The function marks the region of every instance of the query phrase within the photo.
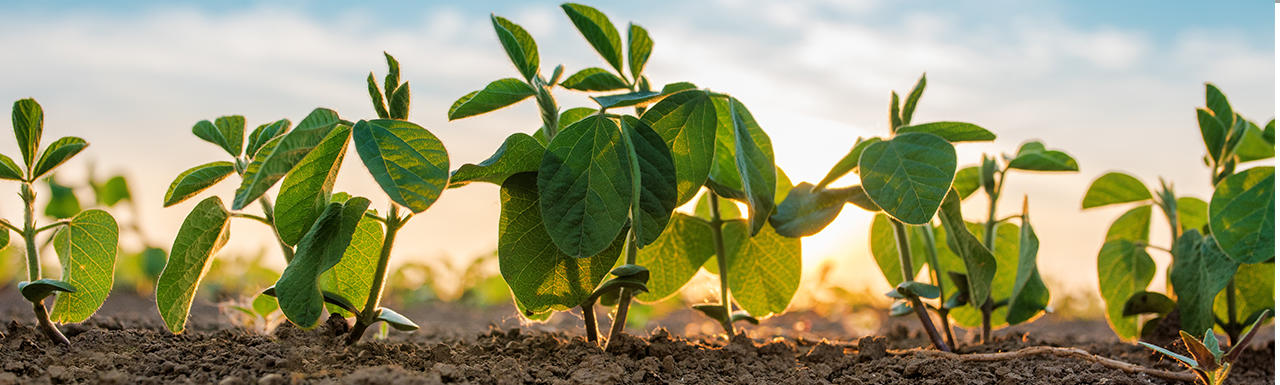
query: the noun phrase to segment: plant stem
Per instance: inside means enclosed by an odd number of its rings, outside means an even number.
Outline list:
[[[1226,332],[1233,347],[1238,343],[1239,335],[1241,331],[1241,325],[1238,324],[1236,317],[1236,307],[1235,284],[1234,276],[1228,282],[1226,289],[1226,297],[1228,318],[1227,323],[1223,328]]]
[[[1000,172],[1000,177],[996,184],[994,191],[988,194],[989,200],[988,213],[987,220],[984,225],[984,246],[994,253],[994,244],[996,237],[996,226],[998,222],[996,219],[997,206],[998,200],[1006,178],[1007,168]],[[987,300],[979,307],[982,314],[982,320],[981,343],[986,344],[990,341],[991,327],[991,314],[994,308],[992,299],[988,296]]]
[[[283,241],[275,230],[274,221],[274,211],[273,204],[268,196],[263,195],[259,200],[262,207],[265,218],[268,222],[264,222],[272,229],[272,232],[282,250],[286,263],[290,262],[294,255],[294,249]]]
[[[23,230],[20,234],[24,238],[27,254],[28,276],[29,281],[39,280],[41,276],[41,266],[36,245],[36,237],[38,230],[35,225],[34,210],[35,193],[30,182],[24,182],[21,188],[21,196],[24,201],[24,223]],[[38,328],[53,342],[66,347],[70,347],[70,342],[57,328],[50,320],[50,318],[42,299],[38,301],[32,301],[33,307],[38,323]]]
[[[587,341],[596,344],[598,344],[599,335],[597,322],[595,316],[594,307],[589,303],[585,303],[580,306],[582,312],[586,334]]]
[[[356,322],[352,329],[347,341],[348,345],[353,345],[359,341],[366,329],[375,322],[377,317],[388,267],[388,263],[395,238],[398,232],[403,226],[408,217],[401,218],[398,213],[399,208],[392,202],[386,218],[386,231],[370,291],[365,306],[357,316]]]
[[[530,85],[535,89],[535,98],[540,110],[540,116],[544,123],[542,131],[548,142],[557,134],[558,128],[559,109],[551,92],[552,85],[548,85],[538,74],[534,79]]]
[[[732,315],[732,307],[730,299],[730,292],[728,284],[728,270],[726,249],[723,238],[722,227],[724,222],[720,215],[718,195],[712,191],[708,191],[710,204],[710,212],[712,232],[719,272],[718,277],[720,282],[721,300],[721,304],[724,310],[724,318],[721,322],[721,325],[729,336],[734,336],[734,331],[731,319]]]
[[[632,299],[632,290],[627,287],[623,287],[620,291],[616,313],[612,323],[609,338],[605,344],[605,350],[607,351],[624,331],[630,303]],[[628,232],[626,255],[625,264],[635,264],[637,251],[637,239],[635,230],[638,226],[634,220],[632,226]]]
[[[949,346],[956,346],[952,330],[949,324],[949,309],[944,307],[947,297],[944,286],[942,282],[942,273],[936,250],[936,240],[931,223],[919,228],[924,237],[926,254],[930,265],[930,269],[933,273],[934,284],[939,288],[939,295],[940,303],[936,312],[940,318],[942,327]]]
[[[905,225],[896,219],[890,218],[890,222],[893,224],[899,253],[901,267],[903,275],[903,282],[913,281],[913,272],[914,270],[911,258],[910,246]],[[915,311],[934,346],[939,350],[949,352],[950,350],[949,345],[943,341],[937,330],[934,326],[928,312],[919,297],[908,293],[906,296],[910,300]]]

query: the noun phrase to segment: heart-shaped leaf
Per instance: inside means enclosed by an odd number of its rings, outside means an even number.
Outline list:
[[[281,179],[335,128],[343,124],[335,111],[318,107],[301,121],[294,130],[269,141],[260,148],[252,161],[244,171],[241,185],[236,191],[232,206],[232,210],[240,210],[256,200]]]
[[[434,203],[448,183],[449,163],[447,151],[441,142],[426,129],[406,120],[378,120],[357,122],[353,130],[353,138],[360,158],[375,180],[392,201],[405,207],[416,213],[424,211]]]
[[[184,201],[224,179],[235,171],[235,167],[231,162],[219,161],[205,164],[188,169],[175,178],[166,193],[164,201],[164,207],[168,207]]]
[[[230,213],[224,208],[221,200],[217,197],[209,197],[197,204],[181,225],[171,249],[170,257],[158,279],[156,286],[156,300],[159,311],[169,330],[174,333],[181,333],[185,328],[186,321],[195,292],[208,269],[212,261],[211,257],[226,244],[229,234],[229,225]]]
[[[1215,189],[1209,207],[1209,226],[1216,241],[1228,257],[1241,263],[1256,263],[1274,259],[1275,239],[1275,187],[1274,166],[1252,168],[1229,177],[1219,182]]]
[[[274,225],[280,240],[289,245],[297,245],[303,236],[313,225],[324,210],[346,151],[352,129],[342,124],[333,130],[302,159],[284,178],[274,208]]]
[[[863,187],[871,199],[888,214],[907,224],[924,224],[929,222],[934,216],[950,188],[956,170],[956,157],[954,147],[942,137],[925,133],[908,133],[895,136],[892,140],[872,144],[865,149],[859,160],[859,172]]]
[[[1082,209],[1097,207],[1114,204],[1143,201],[1152,199],[1151,194],[1140,180],[1130,175],[1118,172],[1110,172],[1099,177],[1092,183],[1086,193],[1082,203]]]
[[[112,287],[114,276],[118,242],[118,229],[116,221],[110,214],[102,210],[88,210],[80,213],[54,235],[52,242],[60,263],[63,268],[61,279],[76,288],[76,292],[62,292],[58,294],[50,314],[50,319],[56,322],[65,323],[83,322],[101,307]]]

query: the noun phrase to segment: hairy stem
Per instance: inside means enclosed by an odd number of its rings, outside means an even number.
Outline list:
[[[594,306],[590,303],[585,303],[580,306],[582,312],[586,334],[587,341],[598,345],[599,336],[598,327],[595,315]]]
[[[359,341],[366,329],[375,322],[383,293],[385,279],[387,272],[390,255],[398,231],[402,228],[407,217],[403,218],[399,217],[399,208],[392,202],[386,218],[386,231],[370,291],[365,306],[357,316],[356,322],[349,335],[347,341],[348,345],[353,345]]]
[[[913,281],[914,278],[912,274],[914,270],[911,258],[910,246],[905,225],[896,219],[890,218],[890,222],[893,224],[903,277],[903,282]],[[926,308],[918,296],[908,293],[906,295],[911,302],[912,306],[920,320],[923,327],[929,335],[931,341],[936,348],[942,351],[950,351],[949,345],[943,341],[936,328],[935,328]]]
[[[559,110],[555,100],[551,93],[552,85],[547,84],[539,75],[534,78],[530,85],[535,89],[535,99],[539,107],[541,119],[544,123],[542,131],[548,142],[557,134],[559,124],[558,120],[559,116]]]
[[[998,222],[996,218],[997,208],[998,201],[1006,178],[1007,168],[1000,172],[1000,177],[993,192],[988,194],[989,200],[987,220],[984,224],[984,246],[993,253],[995,249],[994,244],[996,237],[996,226]],[[994,309],[992,298],[988,297],[986,301],[980,307],[982,318],[981,343],[986,344],[990,341],[991,329],[991,314]]]
[[[21,188],[21,196],[24,201],[24,226],[20,234],[24,239],[28,269],[28,281],[35,281],[41,278],[41,266],[36,244],[36,236],[39,230],[35,227],[35,216],[34,212],[35,192],[30,182],[24,182]],[[32,301],[33,309],[37,319],[38,327],[52,342],[67,347],[71,346],[69,341],[50,320],[46,307],[42,300]]]
[[[725,318],[721,321],[721,325],[729,336],[734,336],[734,328],[731,320],[732,316],[732,307],[728,282],[728,270],[726,249],[723,238],[722,228],[724,221],[720,216],[719,203],[719,197],[713,192],[709,191],[710,211],[713,240],[719,272],[718,276],[720,283],[721,305],[723,306]]]

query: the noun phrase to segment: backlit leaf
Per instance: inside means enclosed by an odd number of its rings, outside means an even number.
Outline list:
[[[636,106],[645,106],[667,96],[659,92],[643,91],[637,91],[620,94],[600,96],[591,96],[590,98],[598,104],[601,109]]]
[[[427,129],[405,120],[379,120],[357,122],[353,130],[353,136],[357,151],[363,163],[375,180],[392,201],[417,213],[424,211],[434,203],[448,183],[449,171],[449,161],[447,151],[441,142]]]
[[[202,139],[223,148],[227,153],[233,157],[237,157],[241,155],[244,138],[244,134],[245,120],[243,116],[236,115],[219,117],[213,122],[204,120],[197,123],[193,128],[193,134]]]
[[[651,273],[647,284],[648,292],[639,293],[636,298],[647,303],[659,302],[677,293],[715,253],[712,230],[708,223],[689,215],[676,213],[672,217],[667,229],[649,246],[639,250],[636,260],[636,264],[647,267]]]
[[[859,160],[863,151],[870,145],[882,141],[877,137],[873,137],[865,140],[860,137],[848,153],[836,163],[823,179],[817,185],[818,188],[824,188],[857,168]]]
[[[330,109],[317,108],[299,123],[295,129],[264,144],[244,171],[241,185],[236,191],[232,206],[232,210],[240,210],[256,200],[282,178],[335,128],[342,124],[338,114]]]
[[[1031,224],[1025,203],[1024,207],[1019,235],[1019,257],[1017,265],[1015,282],[1010,296],[1006,319],[1009,324],[1018,324],[1029,320],[1046,308],[1050,298],[1048,289],[1040,276],[1036,261],[1039,248],[1039,241]]]
[[[318,282],[322,291],[337,294],[356,306],[363,307],[368,298],[379,257],[381,252],[384,233],[381,222],[365,215],[359,222],[348,246],[344,252],[339,263],[322,273]]]
[[[559,249],[572,257],[583,258],[598,254],[606,249],[618,236],[620,230],[626,222],[631,204],[632,189],[629,160],[616,123],[603,115],[594,115],[571,125],[552,140],[545,153],[537,176],[539,200],[544,226]]]
[[[1177,199],[1177,212],[1179,224],[1182,231],[1194,229],[1202,230],[1208,222],[1208,203],[1198,198],[1192,197],[1183,197]]]
[[[895,132],[899,135],[903,134],[916,132],[933,134],[943,138],[950,142],[991,141],[995,139],[995,134],[979,126],[970,123],[958,122],[932,122],[915,125],[898,127]]]
[[[832,222],[855,192],[855,188],[860,191],[860,186],[837,189],[817,189],[809,183],[802,183],[790,190],[787,196],[777,208],[775,213],[769,217],[769,222],[779,234],[788,237],[802,237],[816,234]]]
[[[69,283],[76,288],[76,292],[58,292],[49,319],[61,323],[83,322],[99,309],[110,292],[113,283],[119,234],[117,224],[110,214],[101,210],[88,210],[78,214],[55,234],[52,242],[62,268],[61,280]]]
[[[537,75],[540,64],[539,52],[536,43],[530,34],[520,26],[502,17],[491,15],[491,22],[500,41],[510,60],[525,79],[531,81]]]
[[[156,302],[165,324],[172,333],[180,333],[184,330],[191,303],[200,282],[207,272],[212,261],[212,256],[225,245],[229,237],[229,225],[230,213],[226,211],[219,197],[209,197],[198,204],[185,219],[178,232],[171,250],[170,256],[156,284]]]
[[[950,188],[956,167],[956,157],[954,147],[940,136],[922,133],[899,134],[890,140],[872,144],[864,151],[859,161],[859,172],[863,187],[871,199],[888,214],[907,224],[924,224],[929,222],[934,216]]]
[[[80,213],[81,209],[81,205],[72,188],[58,183],[52,178],[47,178],[46,181],[50,188],[50,197],[45,207],[44,214],[50,217],[60,219],[70,218]]]
[[[971,166],[960,169],[957,173],[953,182],[953,187],[957,192],[961,200],[965,199],[981,187],[980,170],[978,166]]]
[[[43,128],[43,109],[35,100],[30,98],[18,100],[14,104],[12,110],[12,124],[17,142],[25,164],[29,169],[33,166],[39,149]]]
[[[1105,243],[1099,252],[1097,260],[1097,270],[1099,274],[1100,292],[1105,302],[1107,319],[1115,333],[1123,339],[1130,339],[1138,336],[1139,317],[1127,317],[1123,315],[1125,302],[1135,293],[1146,291],[1154,275],[1156,265],[1145,249],[1128,240],[1113,240]]]
[[[895,287],[903,281],[901,258],[898,250],[896,236],[889,217],[882,213],[877,213],[873,219],[869,232],[870,236],[869,245],[872,256],[889,286]],[[911,277],[915,279],[925,264],[926,256],[925,244],[922,235],[917,231],[908,231],[908,242],[911,255],[912,266]]]
[[[472,92],[456,100],[448,111],[448,120],[454,120],[485,113],[499,109],[521,101],[535,95],[535,90],[523,81],[513,78],[506,78],[489,83],[484,89]]]
[[[1114,221],[1109,228],[1104,241],[1121,240],[1127,240],[1139,243],[1145,243],[1149,240],[1150,226],[1152,211],[1152,205],[1142,205],[1127,211]]]
[[[728,284],[733,298],[743,310],[757,318],[762,318],[772,314],[780,314],[786,310],[799,285],[802,265],[801,256],[801,243],[799,239],[783,237],[777,234],[770,226],[765,226],[756,236],[750,236],[750,229],[745,221],[735,220],[725,224],[723,232],[727,249]]]
[[[10,157],[0,154],[0,179],[16,180],[20,181],[25,179],[24,173],[22,171],[18,166]]]
[[[346,151],[352,129],[343,124],[331,131],[328,136],[313,148],[284,178],[275,205],[274,225],[281,241],[289,245],[296,245],[324,210]]]
[[[1173,260],[1169,272],[1169,278],[1178,299],[1177,303],[1183,330],[1196,331],[1208,329],[1214,327],[1213,310],[1213,303],[1215,295],[1225,289],[1231,278],[1235,275],[1238,263],[1226,257],[1217,246],[1211,236],[1202,237],[1198,230],[1191,229],[1185,232],[1178,238],[1172,250]]]
[[[596,67],[590,67],[573,74],[559,84],[563,87],[574,90],[585,91],[609,91],[628,88],[627,83],[623,79],[604,69]]]
[[[997,262],[994,255],[970,232],[961,214],[959,197],[953,193],[948,193],[939,210],[939,217],[946,232],[946,238],[945,243],[949,249],[963,260],[968,278],[970,303],[979,304],[984,303],[992,292],[993,279],[997,278]]]
[[[909,125],[912,119],[914,112],[925,89],[927,84],[926,74],[922,74],[911,92],[906,98],[902,106],[901,113],[900,113],[902,125]]]
[[[705,91],[689,90],[673,94],[650,106],[642,116],[642,120],[649,124],[665,141],[672,155],[676,169],[678,203],[682,204],[692,199],[707,180],[716,148],[717,123],[716,110],[711,99]]]
[[[1078,165],[1075,159],[1064,152],[1055,150],[1046,150],[1043,145],[1038,142],[1030,142],[1021,146],[1018,152],[1013,159],[1009,161],[1008,168],[1036,171],[1078,171]]]
[[[35,164],[33,174],[34,178],[40,178],[71,158],[83,150],[89,144],[84,140],[77,137],[63,137],[50,144],[39,157]]]
[[[449,188],[461,187],[473,182],[485,182],[500,185],[507,178],[518,173],[527,172],[537,172],[546,148],[532,136],[521,133],[516,133],[508,137],[492,156],[478,164],[465,164],[452,172],[449,182]]]
[[[235,171],[235,167],[231,162],[223,161],[217,161],[194,167],[183,172],[172,182],[165,196],[164,206],[168,207],[184,201],[224,179]]]
[[[1275,187],[1274,166],[1252,168],[1233,175],[1219,182],[1215,189],[1209,207],[1209,225],[1212,234],[1227,256],[1241,263],[1256,263],[1274,259],[1275,239]]]
[[[1136,178],[1127,174],[1116,172],[1110,172],[1099,177],[1092,183],[1087,191],[1082,203],[1082,208],[1085,209],[1114,204],[1143,201],[1151,199],[1151,195],[1144,184]]]
[[[250,133],[247,144],[245,148],[245,155],[252,158],[256,155],[257,151],[263,147],[267,142],[287,132],[291,126],[291,122],[286,119],[282,119],[275,122],[264,124],[259,126]]]
[[[370,203],[369,199],[354,197],[343,203],[331,202],[302,238],[298,245],[296,254],[282,273],[275,286],[281,310],[292,323],[306,329],[316,326],[324,309],[324,296],[319,284],[320,275],[339,263],[352,240],[353,235]]]
[[[641,26],[634,24],[630,24],[628,30],[628,62],[631,75],[633,79],[641,79],[641,74],[653,48],[653,43],[647,31]]]
[[[730,108],[735,137],[735,157],[738,173],[748,205],[748,217],[752,237],[757,235],[767,222],[769,216],[774,212],[777,179],[771,145],[768,141],[756,141],[752,131],[760,131],[750,113],[737,99],[731,101]],[[758,129],[752,130],[751,126]]]
[[[22,296],[29,301],[36,302],[40,302],[49,296],[59,292],[72,293],[76,291],[75,287],[69,283],[64,281],[52,279],[42,279],[34,281],[23,281],[18,283],[17,287]]]
[[[621,38],[616,28],[603,13],[589,6],[571,3],[560,5],[578,30],[596,51],[615,69],[620,73],[622,72],[622,57]]]

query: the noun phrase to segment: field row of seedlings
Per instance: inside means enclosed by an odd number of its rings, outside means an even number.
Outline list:
[[[459,98],[448,110],[449,120],[471,118],[531,99],[537,106],[536,129],[510,135],[482,162],[452,167],[444,144],[426,128],[409,121],[411,93],[398,61],[387,53],[387,74],[366,78],[374,114],[347,116],[319,107],[294,124],[286,118],[253,126],[235,114],[195,123],[192,134],[225,150],[226,157],[195,166],[175,178],[164,197],[164,207],[199,198],[175,236],[161,271],[165,251],[151,246],[138,255],[159,271],[154,301],[168,331],[184,333],[193,301],[218,252],[229,240],[232,219],[257,222],[273,233],[286,266],[275,285],[263,288],[250,311],[265,315],[277,310],[296,327],[314,329],[331,314],[354,321],[344,339],[354,345],[375,324],[410,332],[420,326],[382,303],[394,244],[405,224],[453,189],[477,182],[501,186],[497,263],[521,316],[538,321],[556,312],[581,309],[587,340],[608,350],[624,331],[629,308],[673,296],[702,269],[719,277],[719,302],[693,306],[733,336],[736,328],[785,311],[801,282],[801,238],[821,232],[848,205],[875,213],[868,240],[872,254],[890,287],[891,315],[917,319],[936,351],[953,352],[962,344],[952,330],[973,327],[987,344],[993,329],[1028,322],[1045,313],[1051,296],[1037,268],[1038,241],[1027,196],[1019,213],[996,210],[1010,177],[1029,172],[1078,172],[1075,158],[1035,140],[1023,143],[1014,154],[987,154],[962,168],[954,146],[995,140],[996,134],[976,124],[956,121],[917,122],[912,119],[927,87],[924,75],[906,95],[891,94],[884,136],[858,139],[821,181],[793,184],[777,166],[769,135],[744,103],[726,90],[703,89],[688,81],[650,79],[644,71],[654,44],[645,28],[632,23],[622,32],[598,9],[565,3],[563,12],[603,61],[601,66],[572,71],[543,66],[535,40],[518,23],[492,15],[493,28],[516,73]],[[1179,195],[1164,181],[1154,191],[1129,174],[1114,172],[1098,177],[1083,198],[1082,209],[1121,204],[1134,207],[1111,224],[1096,259],[1109,324],[1120,338],[1142,338],[1150,347],[1187,365],[1189,373],[1140,368],[1063,347],[1004,353],[1072,355],[1122,369],[1218,385],[1274,307],[1274,166],[1267,165],[1274,155],[1274,120],[1261,127],[1234,111],[1217,87],[1206,85],[1206,107],[1196,111],[1214,191],[1210,201]],[[41,147],[43,109],[32,99],[14,103],[13,126],[22,162],[0,155],[0,178],[20,182],[25,214],[21,223],[3,221],[2,243],[15,233],[25,247],[28,275],[18,288],[32,306],[39,330],[55,345],[70,345],[56,324],[83,322],[101,307],[114,281],[119,235],[118,223],[104,210],[64,209],[53,222],[37,223],[34,185],[89,144],[71,136]],[[362,197],[333,190],[350,145],[386,196]],[[63,268],[57,280],[40,272],[38,237],[46,232]],[[1148,292],[1156,267],[1150,251],[1172,255],[1165,291]],[[122,179],[93,185],[107,207],[130,198]],[[1164,246],[1149,237],[1153,208],[1162,211],[1173,236]],[[594,106],[561,106],[553,95],[560,89],[589,94]],[[964,219],[961,202],[978,194],[986,196],[986,216]],[[203,191],[230,178],[239,186],[231,197],[202,196]],[[601,307],[613,315],[610,331],[596,330]],[[851,173],[859,184],[836,186]],[[1226,335],[1230,348],[1223,351],[1217,331]],[[677,211],[692,202],[695,211]]]

